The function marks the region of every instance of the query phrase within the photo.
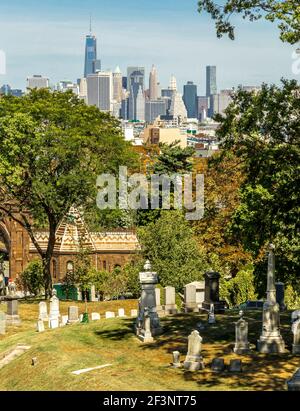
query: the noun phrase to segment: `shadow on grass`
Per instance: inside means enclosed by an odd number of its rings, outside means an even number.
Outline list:
[[[122,328],[120,328],[120,323],[113,324],[115,328],[106,330],[98,330],[94,332],[98,337],[112,340],[116,341],[121,340],[126,340],[131,339],[134,333],[134,322],[133,320],[128,318],[129,319],[123,319],[121,325],[122,323]]]

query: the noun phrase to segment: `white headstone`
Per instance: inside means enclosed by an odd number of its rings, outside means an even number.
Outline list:
[[[115,314],[116,313],[112,312],[107,311],[105,314],[105,317],[106,319],[111,318],[115,318]]]
[[[4,335],[6,332],[6,314],[4,312],[0,311],[0,335]]]
[[[36,329],[37,329],[38,332],[44,332],[45,330],[44,324],[43,320],[38,320]]]
[[[59,327],[59,322],[58,318],[51,318],[49,321],[49,327],[50,329],[54,329]]]
[[[202,338],[197,330],[195,330],[189,335],[188,340],[188,350],[184,364],[184,368],[189,371],[197,371],[204,368],[204,363],[201,355],[202,345]]]
[[[92,314],[91,312],[91,319],[92,321],[99,320],[100,320],[101,317],[99,313],[97,313],[93,312]]]
[[[64,326],[67,324],[68,320],[68,315],[63,315],[61,318],[61,325]]]
[[[135,309],[134,309],[132,310],[131,311],[131,317],[137,317],[138,313],[139,312]]]
[[[48,317],[47,304],[46,302],[40,302],[39,305],[39,320],[46,321],[48,321]]]
[[[118,317],[125,317],[125,310],[123,308],[119,308],[118,311]]]
[[[51,299],[50,300],[50,313],[49,318],[52,319],[57,319],[60,317],[59,306],[59,300],[56,295],[56,290],[53,290],[53,295]]]

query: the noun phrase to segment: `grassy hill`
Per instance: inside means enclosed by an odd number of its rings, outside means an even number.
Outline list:
[[[300,365],[300,357],[293,356],[289,353],[268,356],[254,352],[251,356],[237,357],[232,351],[234,340],[234,323],[238,318],[238,314],[233,312],[217,316],[217,324],[209,326],[206,322],[206,315],[194,314],[185,315],[181,314],[163,319],[162,324],[166,332],[151,344],[143,344],[133,335],[133,318],[103,319],[85,324],[78,324],[40,333],[35,332],[35,325],[38,314],[38,303],[20,303],[20,313],[23,324],[19,327],[9,327],[8,332],[5,336],[0,336],[0,356],[20,343],[31,345],[30,349],[7,365],[0,369],[0,390],[165,390],[286,390],[286,381]],[[186,372],[182,369],[171,369],[172,350],[180,350],[183,361],[187,350],[187,338],[190,332],[195,329],[200,320],[206,327],[200,331],[203,341],[203,355],[207,369],[197,373]],[[228,365],[230,358],[242,358],[244,366],[243,373],[233,375],[226,372],[220,374],[212,373],[210,363],[214,357],[223,357]],[[131,309],[137,307],[137,302],[132,300],[101,303],[89,303],[89,312],[117,311],[122,306],[128,316]],[[249,322],[249,340],[253,344],[259,336],[261,327],[261,312],[247,312],[246,318]],[[291,349],[290,314],[286,312],[282,317],[282,333],[289,350]],[[79,369],[99,366],[112,363],[112,366],[77,376],[70,373]],[[69,303],[61,302],[61,313],[66,314]],[[35,366],[30,365],[32,357],[37,357],[38,361]],[[85,305],[78,303],[82,313]],[[0,310],[5,310],[5,305],[1,304]]]

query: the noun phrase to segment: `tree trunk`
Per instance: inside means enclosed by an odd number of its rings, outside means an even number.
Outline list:
[[[43,257],[43,272],[44,276],[45,292],[45,299],[52,297],[52,287],[51,266],[51,262],[55,245],[55,241],[56,225],[50,218],[49,221],[49,237],[47,250],[44,256]]]

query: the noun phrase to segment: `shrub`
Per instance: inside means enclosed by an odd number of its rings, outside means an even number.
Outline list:
[[[27,292],[36,296],[41,294],[44,290],[44,286],[43,267],[41,260],[34,260],[28,263],[26,268],[18,277],[16,281],[17,287],[26,293]]]

